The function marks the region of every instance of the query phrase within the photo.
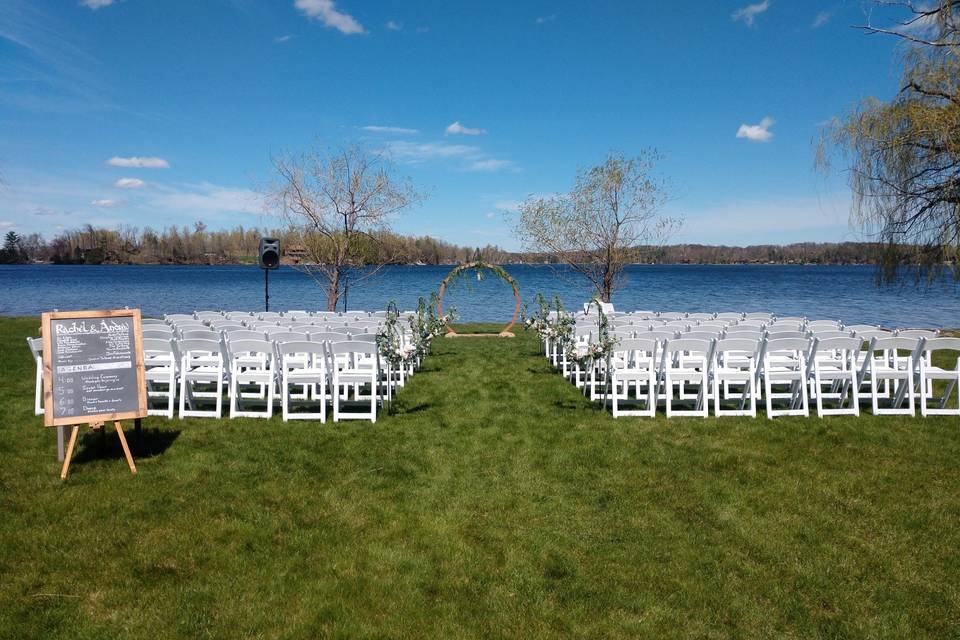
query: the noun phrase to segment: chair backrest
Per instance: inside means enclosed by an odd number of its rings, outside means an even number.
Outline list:
[[[910,351],[911,353],[917,349],[922,338],[897,335],[899,336],[879,338],[872,341],[870,348],[873,352],[882,351]]]
[[[880,330],[880,327],[875,325],[858,324],[854,325],[844,325],[843,329],[846,331],[856,332]]]
[[[667,354],[672,354],[680,352],[693,352],[707,354],[711,351],[713,340],[690,338],[678,338],[671,340],[667,340],[665,344],[664,349]]]
[[[960,351],[960,338],[948,337],[938,337],[934,338],[926,339],[923,349],[924,352],[930,352],[940,350]]]
[[[613,347],[614,353],[630,353],[641,352],[648,353],[653,357],[658,347],[658,340],[646,338],[635,338],[623,340]]]
[[[348,334],[340,332],[319,331],[317,332],[310,332],[309,335],[310,341],[315,342],[338,342],[347,341],[351,338]]]
[[[265,333],[266,332],[242,329],[240,330],[233,330],[224,332],[225,339],[229,342],[236,340],[261,340],[265,339]]]
[[[42,338],[36,337],[27,337],[28,345],[35,360],[41,359],[43,351],[43,342]]]
[[[227,352],[230,359],[232,360],[238,357],[252,354],[261,355],[265,355],[272,360],[274,353],[274,345],[269,341],[262,339],[244,339],[231,341],[227,345]]]
[[[743,314],[736,312],[722,312],[716,314],[715,319],[728,321],[735,320],[740,320],[743,318]]]
[[[142,342],[142,346],[144,354],[149,355],[166,355],[175,356],[177,352],[175,345],[175,341],[171,338],[147,338],[145,337]]]
[[[663,311],[658,313],[658,318],[665,320],[679,320],[684,318],[687,316],[687,312],[672,311]]]
[[[844,330],[814,330],[810,332],[812,336],[817,338],[822,341],[827,339],[842,338],[851,338],[851,332]]]
[[[305,355],[320,356],[320,360],[325,360],[327,349],[325,344],[321,342],[305,341],[290,341],[276,344],[277,353],[280,355],[281,363],[285,366],[292,361],[287,356],[300,356]],[[299,360],[295,363],[299,366],[303,366],[303,361]]]
[[[838,330],[843,326],[840,321],[832,320],[817,320],[807,322],[806,326],[807,330],[820,329],[818,328]]]
[[[755,357],[759,352],[761,341],[756,339],[744,338],[723,338],[716,341],[714,348],[715,354],[728,352],[747,353],[751,354],[751,357]]]
[[[919,330],[916,329],[912,330],[898,330],[896,335],[902,337],[931,339],[938,337],[938,331],[934,330]]]
[[[726,328],[724,332],[726,336],[734,337],[749,336],[761,336],[764,334],[764,330],[760,327],[739,325],[735,325]]]
[[[292,341],[306,341],[310,338],[306,332],[285,331],[273,332],[268,331],[267,334],[269,340],[278,343]]]
[[[184,321],[197,320],[192,314],[166,314],[164,317],[165,320],[169,322]]]
[[[225,322],[211,323],[210,326],[217,331],[221,332],[226,332],[242,330],[247,330],[247,327],[239,323],[230,322],[229,320]]]
[[[376,343],[377,334],[375,333],[353,333],[349,334],[349,341],[355,341]]]
[[[847,336],[820,338],[818,335],[818,340],[816,348],[816,352],[827,352],[840,351],[852,354],[858,352],[862,346],[862,341],[857,338]]]
[[[712,340],[717,339],[720,335],[722,331],[693,331],[679,334],[681,339],[693,339]]]
[[[638,339],[651,339],[659,341],[671,340],[676,338],[677,332],[672,330],[654,329],[648,332],[637,333]]]
[[[858,330],[854,331],[855,337],[864,341],[868,341],[874,338],[880,339],[894,336],[893,332],[882,329],[868,329],[866,330]]]
[[[196,339],[182,339],[176,342],[176,349],[184,358],[191,358],[198,354],[203,355],[208,354],[222,356],[221,346],[219,341],[198,338]]]
[[[689,313],[687,316],[688,319],[695,320],[711,320],[715,318],[715,315],[712,313],[702,313],[699,312],[695,313]]]
[[[801,324],[791,322],[787,323],[771,324],[766,327],[767,332],[771,334],[777,333],[798,332],[804,332],[805,330]]]
[[[703,321],[705,322],[700,322],[691,328],[691,330],[696,331],[707,331],[711,330],[722,331],[726,327],[728,323],[724,322],[708,321]]]
[[[793,330],[783,331],[770,331],[768,328],[767,333],[768,339],[772,340],[779,339],[806,339],[808,334],[804,331]]]
[[[371,355],[375,356],[379,355],[379,350],[376,344],[367,342],[353,341],[347,341],[345,342],[334,342],[328,343],[328,350],[331,355],[356,354]]]
[[[142,337],[145,339],[164,339],[168,340],[173,338],[173,334],[172,330],[160,330],[151,328],[142,330]]]
[[[776,316],[774,319],[774,324],[802,324],[806,322],[806,318],[799,316]]]
[[[753,320],[768,323],[773,320],[773,314],[768,313],[764,312],[753,312],[751,313],[747,313],[743,315],[744,320],[749,321]]]
[[[809,337],[784,337],[782,338],[772,337],[767,340],[766,347],[766,352],[768,355],[775,352],[799,352],[804,355],[809,351],[812,341]]]
[[[221,333],[209,328],[204,329],[186,330],[181,332],[180,336],[182,340],[202,339],[219,341],[221,337]]]
[[[168,326],[167,321],[163,319],[151,318],[142,318],[141,322],[141,326],[144,327],[149,325],[152,326]]]

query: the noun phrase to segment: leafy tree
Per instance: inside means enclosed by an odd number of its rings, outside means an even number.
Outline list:
[[[619,283],[624,265],[640,258],[640,245],[661,241],[679,222],[663,216],[660,211],[668,196],[665,182],[653,174],[660,156],[655,150],[648,150],[633,158],[611,153],[602,164],[579,173],[570,193],[547,197],[529,197],[520,207],[516,220],[515,233],[526,251],[545,254],[555,262],[566,264],[589,281],[602,301],[608,302]]]
[[[887,34],[900,39],[904,45],[901,89],[889,102],[870,98],[826,129],[817,155],[820,168],[830,169],[829,149],[837,149],[850,166],[849,181],[853,194],[852,220],[876,241],[880,250],[881,280],[897,280],[900,265],[906,262],[920,265],[919,273],[935,276],[944,264],[953,264],[955,276],[960,258],[960,0],[939,0],[923,5],[906,2],[889,3],[905,12],[891,29],[870,25],[863,27],[868,33]]]

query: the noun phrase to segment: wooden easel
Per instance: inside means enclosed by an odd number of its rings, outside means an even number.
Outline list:
[[[61,479],[66,479],[68,474],[71,461],[76,442],[81,425],[73,425],[72,428],[60,475]],[[128,445],[120,421],[114,421],[113,424],[123,449],[126,460],[132,474],[137,475],[137,470],[133,458]],[[89,425],[93,430],[105,429],[105,422],[96,422]]]

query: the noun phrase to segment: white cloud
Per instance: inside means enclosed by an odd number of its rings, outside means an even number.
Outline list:
[[[289,41],[295,37],[291,34],[285,34],[287,35],[278,36],[274,38],[274,43],[285,43]]]
[[[429,161],[444,160],[456,160],[462,163],[459,168],[470,171],[494,171],[515,167],[514,162],[491,157],[477,146],[448,143],[444,141],[418,143],[404,140],[386,141],[385,150],[398,162],[409,164],[421,164]]]
[[[507,168],[513,165],[512,161],[493,158],[487,158],[485,159],[475,160],[469,165],[469,169],[475,171],[483,171],[492,172]]]
[[[11,221],[6,221],[0,220],[0,229],[10,229],[14,227],[15,227],[15,223]]]
[[[768,142],[773,139],[774,135],[769,129],[775,122],[771,117],[764,117],[759,124],[753,125],[741,124],[736,135],[737,138],[745,138],[752,142]]]
[[[445,135],[457,135],[457,134],[474,136],[484,134],[487,132],[483,129],[477,128],[471,128],[463,126],[459,121],[456,121],[446,127],[445,131]]]
[[[95,10],[112,5],[116,0],[81,0],[80,4],[89,8]]]
[[[106,164],[110,166],[129,168],[140,168],[163,169],[169,168],[169,162],[163,158],[155,157],[140,157],[136,156],[130,157],[115,157],[109,159]]]
[[[420,34],[429,32],[431,27],[427,26],[418,26],[416,29],[416,33],[420,33]]]
[[[395,31],[401,31],[403,28],[403,23],[392,20],[386,22],[385,26],[388,30]]]
[[[485,215],[486,218],[491,220],[494,219],[500,215],[500,213],[493,211],[489,212],[488,211]]]
[[[114,184],[115,187],[125,189],[138,189],[147,185],[145,181],[135,178],[119,178]]]
[[[830,12],[826,11],[820,11],[816,16],[811,25],[811,28],[816,29],[821,27],[828,23],[831,17]]]
[[[111,199],[96,199],[92,201],[91,200],[90,205],[97,207],[101,207],[108,208],[116,206],[118,203],[118,201]]]
[[[495,203],[494,206],[497,210],[505,212],[514,212],[518,211],[520,206],[521,206],[522,202],[518,200],[500,200]]]
[[[738,9],[731,14],[731,19],[735,21],[743,21],[749,27],[753,26],[755,21],[756,16],[768,10],[770,4],[770,0],[762,0],[764,1],[745,6]]]
[[[181,214],[187,213],[191,215],[198,214],[263,213],[263,195],[249,189],[226,187],[205,183],[180,185],[163,189],[148,201],[149,206],[156,209],[175,211]]]
[[[310,18],[318,20],[328,27],[336,29],[342,33],[348,35],[365,33],[363,26],[350,15],[337,10],[335,6],[334,0],[295,0],[294,6]]]
[[[410,128],[390,126],[372,125],[369,125],[361,127],[362,130],[374,133],[386,133],[393,134],[414,135],[419,134],[419,130]]]
[[[386,146],[391,155],[398,161],[412,163],[420,163],[430,160],[452,158],[480,159],[483,155],[479,148],[467,145],[451,144],[440,142],[414,143],[414,142],[398,140],[399,141],[389,141]]]
[[[536,24],[542,24],[556,20],[556,14],[549,14],[551,15],[537,17],[535,21]]]

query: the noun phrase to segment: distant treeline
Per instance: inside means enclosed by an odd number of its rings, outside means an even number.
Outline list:
[[[303,258],[298,239],[285,231],[238,227],[228,230],[210,230],[199,222],[190,227],[170,227],[161,231],[128,227],[105,229],[88,225],[77,230],[63,231],[49,241],[36,234],[16,238],[19,250],[7,250],[3,256],[6,262],[49,262],[63,264],[238,264],[256,262],[259,238],[263,236],[279,237],[283,244],[286,262],[295,262]],[[871,264],[876,262],[879,248],[873,243],[846,242],[842,243],[798,243],[787,245],[760,245],[736,247],[689,244],[638,248],[632,262],[658,264],[742,264],[749,263],[848,264]],[[381,233],[362,246],[362,260],[369,264],[453,264],[479,258],[495,263],[551,263],[551,256],[506,251],[496,246],[474,247],[460,246],[428,236],[407,236],[391,233]]]
[[[200,221],[190,227],[172,227],[159,231],[148,228],[120,227],[116,229],[96,228],[90,225],[74,230],[63,231],[48,241],[39,234],[17,237],[19,251],[10,253],[10,262],[47,262],[62,264],[230,264],[256,263],[260,237],[280,237],[286,263],[302,260],[302,248],[299,237],[282,230],[237,227],[229,230],[210,230]],[[427,236],[415,237],[383,232],[361,243],[361,260],[368,264],[398,263],[403,264],[423,263],[428,264],[456,263],[468,260],[479,254],[492,261],[505,261],[511,255],[495,246],[477,247],[463,247]]]

